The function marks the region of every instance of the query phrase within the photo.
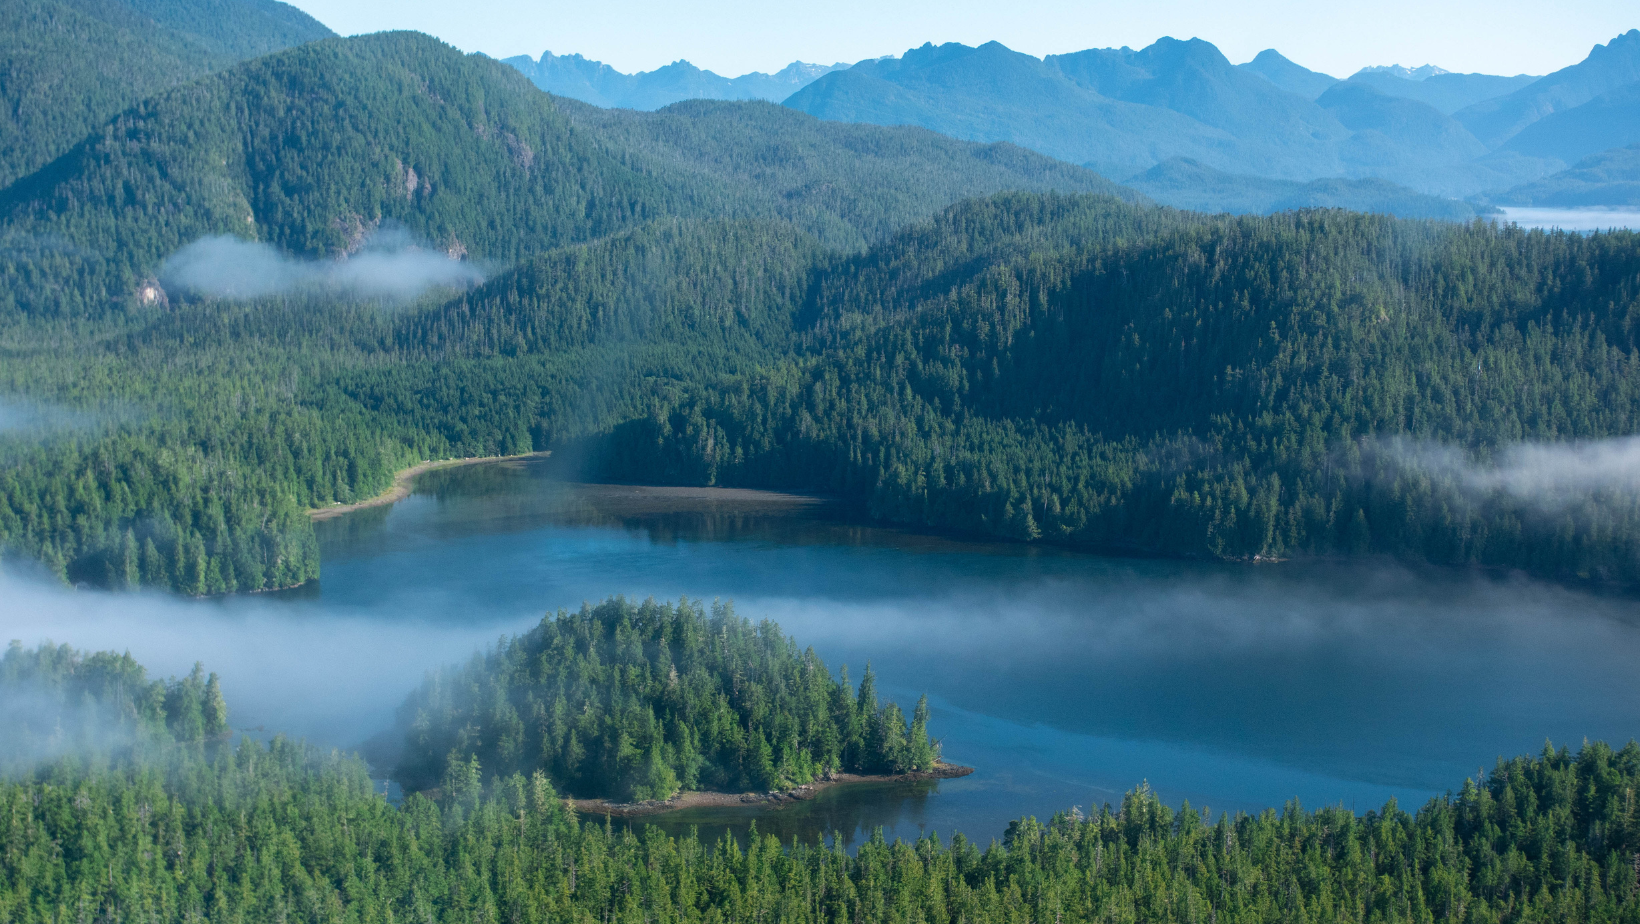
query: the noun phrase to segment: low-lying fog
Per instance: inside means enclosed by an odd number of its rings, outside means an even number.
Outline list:
[[[486,275],[477,265],[419,245],[404,228],[394,226],[378,229],[354,252],[338,259],[303,259],[287,254],[267,243],[248,241],[229,235],[206,236],[183,247],[163,261],[159,280],[170,291],[230,299],[252,299],[278,295],[306,293],[372,299],[408,300],[431,288],[465,288],[481,283]]]
[[[850,525],[802,507],[758,502],[672,501],[648,511],[632,489],[563,489],[521,467],[449,477],[399,505],[320,524],[326,560],[319,588],[288,596],[196,601],[62,588],[12,572],[0,580],[7,637],[129,650],[159,674],[184,673],[197,658],[222,675],[235,726],[288,731],[346,747],[387,725],[394,708],[429,668],[465,658],[501,634],[526,630],[546,611],[608,596],[733,598],[741,615],[770,618],[856,679],[869,657],[886,692],[907,702],[926,690],[949,758],[981,767],[973,778],[942,784],[936,806],[980,805],[952,822],[988,828],[1018,814],[1103,802],[1146,778],[1167,796],[1222,807],[1278,805],[1288,797],[1373,808],[1392,795],[1415,801],[1456,786],[1496,758],[1600,737],[1621,745],[1640,729],[1633,665],[1640,662],[1637,603],[1518,579],[1377,565],[1256,566],[1112,559],[1012,546],[976,545]],[[475,489],[462,478],[491,479]]]
[[[1640,230],[1640,208],[1608,208],[1598,207],[1576,208],[1549,208],[1503,207],[1504,221],[1516,224],[1523,228],[1552,229],[1580,232],[1587,232],[1620,229]]]

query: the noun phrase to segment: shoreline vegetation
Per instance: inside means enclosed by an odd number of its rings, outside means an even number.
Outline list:
[[[961,778],[975,773],[974,768],[942,762],[930,770],[890,774],[835,773],[825,778],[790,789],[763,793],[751,792],[741,793],[710,791],[680,791],[668,799],[633,802],[619,802],[604,798],[572,799],[565,800],[575,812],[585,815],[600,815],[624,819],[651,816],[694,808],[747,806],[776,809],[815,798],[823,790],[834,787],[870,783],[902,783]]]
[[[868,664],[856,691],[844,667],[835,676],[811,648],[802,648],[770,620],[752,621],[736,614],[728,601],[637,602],[618,596],[574,612],[561,610],[522,635],[504,638],[483,655],[431,674],[400,708],[394,731],[404,743],[391,775],[408,793],[436,789],[458,800],[481,790],[486,780],[542,773],[565,794],[614,806],[705,804],[713,798],[691,793],[722,793],[728,802],[783,801],[820,781],[942,773],[938,741],[929,736],[929,709],[925,695],[908,714],[895,702],[878,698],[875,673]]]
[[[350,504],[335,504],[324,507],[307,509],[306,513],[310,520],[316,522],[329,519],[362,509],[393,504],[407,497],[412,491],[412,483],[417,476],[430,471],[476,464],[546,458],[552,454],[550,450],[527,453],[424,461],[396,472],[391,486],[381,493],[363,501]]]

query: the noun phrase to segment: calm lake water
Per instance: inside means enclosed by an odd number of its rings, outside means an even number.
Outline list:
[[[1640,650],[1635,604],[1515,580],[1372,566],[1249,566],[1106,558],[1051,549],[958,541],[854,524],[833,506],[804,499],[743,492],[564,485],[537,462],[450,469],[423,478],[408,501],[322,524],[325,601],[363,608],[431,602],[435,618],[523,628],[547,608],[573,607],[611,595],[732,599],[742,616],[773,618],[835,668],[847,662],[855,679],[870,658],[885,692],[908,706],[925,691],[948,759],[979,768],[971,777],[923,785],[833,789],[814,802],[759,815],[761,828],[792,836],[836,829],[854,838],[880,824],[892,835],[961,831],[983,840],[1000,833],[1011,818],[1103,803],[1145,781],[1173,801],[1252,811],[1290,799],[1374,809],[1391,797],[1415,805],[1507,755],[1588,737],[1622,741],[1640,732],[1635,666]],[[705,810],[664,819],[665,826],[745,824],[755,812]]]
[[[835,669],[846,663],[855,679],[870,658],[883,692],[909,706],[926,691],[947,759],[978,768],[971,777],[934,783],[833,788],[814,801],[770,812],[718,810],[660,816],[666,828],[740,829],[752,821],[789,839],[836,831],[854,843],[882,825],[890,837],[960,831],[984,843],[1018,816],[1097,806],[1146,781],[1168,800],[1223,810],[1340,803],[1362,812],[1394,798],[1411,808],[1505,756],[1598,738],[1620,743],[1640,733],[1640,603],[1517,579],[1384,565],[1238,565],[1110,558],[1047,548],[968,542],[858,525],[840,508],[810,499],[742,492],[561,484],[539,463],[499,463],[423,475],[408,500],[320,523],[324,576],[316,587],[281,597],[202,602],[26,587],[38,619],[16,632],[94,647],[127,647],[162,671],[184,670],[196,656],[223,673],[236,724],[287,730],[350,746],[383,726],[421,672],[532,626],[544,613],[621,593],[632,597],[730,599],[743,616],[774,619]]]

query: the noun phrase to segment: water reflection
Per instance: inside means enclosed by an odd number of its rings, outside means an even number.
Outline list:
[[[973,777],[940,783],[915,801],[871,791],[834,790],[822,805],[914,837],[924,826],[986,839],[1021,814],[1047,815],[1075,804],[1098,806],[1146,779],[1167,797],[1224,809],[1257,809],[1290,799],[1374,809],[1393,796],[1414,805],[1504,756],[1590,736],[1626,741],[1640,725],[1631,668],[1640,651],[1631,602],[1505,577],[1370,564],[1246,565],[1102,558],[1049,547],[974,542],[860,525],[847,508],[815,499],[744,492],[562,484],[539,462],[445,470],[423,479],[416,495],[370,525],[339,520],[324,533],[326,601],[381,606],[387,593],[418,613],[432,600],[450,598],[448,619],[528,619],[543,610],[623,592],[633,596],[732,598],[745,616],[774,618],[833,665],[875,663],[887,694],[908,702],[927,691],[949,758],[981,768]],[[825,831],[818,807],[795,806],[770,823],[814,837]],[[736,815],[718,810],[701,824],[738,827]]]
[[[423,672],[532,625],[546,612],[613,595],[733,599],[742,615],[772,618],[834,668],[875,663],[882,692],[908,706],[925,691],[948,758],[978,768],[973,776],[917,786],[843,787],[775,812],[715,809],[651,820],[669,829],[744,830],[756,813],[760,829],[811,841],[836,829],[851,844],[879,824],[892,836],[962,832],[983,844],[1018,816],[1097,807],[1146,780],[1168,800],[1221,810],[1278,807],[1291,798],[1368,810],[1393,797],[1414,806],[1504,756],[1600,737],[1619,744],[1640,730],[1634,664],[1640,662],[1635,602],[1507,577],[1372,564],[1262,566],[1108,558],[1043,547],[980,543],[860,525],[844,506],[809,498],[731,492],[562,484],[545,463],[512,463],[430,472],[406,501],[318,523],[325,576],[318,586],[285,597],[193,601],[4,584],[0,595],[30,616],[8,622],[9,637],[128,649],[162,673],[186,672],[196,657],[223,674],[236,725],[282,729],[351,747],[381,728]]]

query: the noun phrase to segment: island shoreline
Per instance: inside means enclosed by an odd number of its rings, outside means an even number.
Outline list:
[[[680,792],[670,799],[628,803],[619,803],[604,799],[567,799],[574,811],[581,814],[627,819],[650,816],[703,807],[764,807],[777,809],[815,798],[823,790],[834,787],[867,783],[912,782],[966,777],[975,771],[972,767],[941,763],[931,770],[896,774],[863,774],[837,773],[826,779],[788,790],[763,793],[734,793],[699,791]]]

